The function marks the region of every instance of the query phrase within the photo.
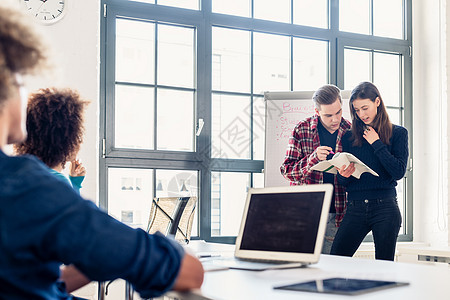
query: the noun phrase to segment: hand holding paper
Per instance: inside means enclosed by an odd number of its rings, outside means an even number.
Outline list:
[[[326,172],[334,174],[338,173],[335,167],[341,168],[344,164],[347,168],[351,163],[354,163],[355,169],[354,173],[351,175],[358,179],[359,179],[362,173],[367,172],[375,176],[380,176],[376,172],[371,169],[352,154],[344,152],[339,152],[334,155],[332,159],[320,162],[312,167],[311,170]]]
[[[338,173],[342,176],[346,178],[350,177],[354,172],[355,170],[355,164],[351,162],[349,166],[343,165],[341,168],[335,167],[338,171]]]

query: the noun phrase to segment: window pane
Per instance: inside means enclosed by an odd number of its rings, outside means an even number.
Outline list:
[[[242,216],[250,181],[250,173],[224,172],[212,172],[211,185],[211,236],[237,236]]]
[[[157,0],[157,4],[159,5],[163,5],[175,7],[190,9],[198,10],[199,8],[199,0]]]
[[[339,28],[341,31],[345,31],[364,34],[370,34],[370,4],[369,0],[339,0]]]
[[[212,3],[212,11],[216,13],[219,13],[232,15],[246,17],[251,17],[250,13],[251,3],[250,5],[250,0],[213,0]]]
[[[153,174],[151,169],[112,168],[108,168],[108,213],[119,221],[136,228],[146,229],[147,227],[153,196]]]
[[[271,0],[254,0],[254,18],[274,21],[281,22],[290,23],[290,0],[279,0],[275,1]]]
[[[264,160],[265,146],[265,102],[263,97],[257,97],[259,98],[254,98],[253,103],[253,160]]]
[[[252,187],[257,188],[263,188],[264,186],[264,173],[253,173],[253,183]]]
[[[401,112],[400,109],[397,109],[387,108],[387,112],[389,116],[391,123],[399,125],[402,125],[400,115]]]
[[[191,236],[198,236],[198,203],[199,199],[198,190],[198,171],[182,170],[162,170],[158,169],[156,172],[156,197],[197,197],[197,201],[196,210],[194,218],[192,227]]]
[[[160,170],[159,168],[156,172],[156,197],[184,197],[193,196],[198,197],[198,179],[197,171],[181,170]]]
[[[383,100],[386,106],[400,106],[400,95],[401,97],[400,88],[401,65],[400,62],[401,56],[396,54],[374,53],[374,76],[373,81],[379,90]]]
[[[115,134],[115,147],[120,148],[154,149],[154,89],[152,88],[130,86],[116,85],[115,94],[115,120],[114,124]]]
[[[158,25],[158,85],[166,85],[193,88],[194,84],[194,29],[188,28],[165,25]]]
[[[212,62],[212,86],[213,90],[243,92],[249,93],[250,91],[250,41],[250,31],[244,31],[213,27],[212,37],[213,41],[212,49],[213,53]]]
[[[315,90],[328,82],[328,42],[299,38],[293,38],[293,90]]]
[[[254,93],[263,94],[264,91],[283,91],[290,90],[290,46],[289,37],[276,35],[258,33],[254,33]]]
[[[246,159],[250,158],[250,117],[249,113],[250,101],[250,97],[221,95],[214,94],[212,100],[212,123],[212,157],[221,158],[239,158]]]
[[[293,22],[294,24],[310,26],[324,28],[328,28],[328,0],[313,0],[315,1],[307,0],[297,0],[293,2]]]
[[[154,72],[155,50],[154,23],[116,19],[116,81],[154,84]]]
[[[377,0],[373,2],[373,17],[374,19],[373,23],[373,27],[374,35],[395,38],[399,39],[403,38],[403,0]]]
[[[194,96],[193,92],[181,91],[176,90],[158,89],[157,96],[157,146],[158,150],[168,150],[189,151],[193,151],[194,147],[194,141],[193,137],[194,133]]]
[[[348,49],[344,49],[344,86],[346,90],[351,90],[358,84],[363,81],[371,81],[370,70],[371,52],[358,50]]]

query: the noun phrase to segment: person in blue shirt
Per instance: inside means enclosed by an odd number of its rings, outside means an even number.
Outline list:
[[[85,168],[76,157],[82,144],[84,131],[83,121],[85,108],[89,102],[81,99],[77,91],[70,89],[45,88],[31,94],[28,100],[26,122],[27,137],[25,141],[14,145],[15,152],[20,155],[29,154],[36,156],[50,168],[50,172],[63,181],[70,184],[79,194],[86,172]],[[67,178],[62,172],[67,162],[70,163],[69,173]]]
[[[352,119],[352,129],[344,135],[342,143],[343,152],[352,153],[380,176],[375,176],[367,172],[363,173],[359,179],[351,176],[355,170],[354,164],[339,168],[338,181],[346,187],[347,197],[347,210],[332,246],[331,255],[353,256],[366,235],[372,230],[375,247],[375,259],[394,260],[397,236],[401,225],[401,217],[397,202],[396,186],[398,181],[405,175],[409,153],[408,148],[408,133],[405,128],[391,123],[379,91],[372,82],[362,82],[352,90],[350,101],[350,108]]]
[[[22,155],[27,154],[34,155],[49,167],[49,172],[66,184],[70,184],[78,194],[80,193],[81,185],[85,177],[86,171],[84,167],[76,157],[83,141],[84,127],[84,112],[86,107],[89,102],[82,99],[76,90],[68,89],[46,88],[31,94],[28,98],[26,121],[27,136],[26,140],[14,145],[15,154]],[[76,274],[78,284],[77,286],[87,284],[91,281],[72,265],[62,267],[62,274],[61,281],[65,283],[72,280]],[[69,176],[64,175],[62,172],[67,162],[70,162]],[[67,290],[74,290],[70,284],[66,284]]]
[[[7,145],[21,142],[26,139],[25,112],[28,97],[21,77],[37,70],[45,63],[47,53],[41,36],[35,33],[28,16],[2,2],[0,6],[0,299],[73,299],[58,279],[61,277],[60,264],[73,265],[91,280],[102,281],[124,278],[145,298],[156,297],[170,290],[186,290],[201,287],[204,271],[198,259],[188,253],[176,242],[159,234],[150,235],[140,229],[134,229],[116,220],[101,210],[92,202],[84,199],[68,184],[64,184],[48,171],[48,167],[32,155],[8,156],[5,152]],[[68,277],[67,286],[77,286],[77,276]]]

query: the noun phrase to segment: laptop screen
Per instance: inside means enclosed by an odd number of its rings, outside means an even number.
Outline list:
[[[256,193],[251,195],[241,241],[240,248],[242,250],[269,251],[276,252],[314,253],[324,199],[325,191],[309,191],[311,192],[275,193]]]

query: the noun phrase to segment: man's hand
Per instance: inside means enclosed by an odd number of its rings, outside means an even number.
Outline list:
[[[332,152],[332,148],[328,146],[318,146],[315,151],[317,156],[320,161],[326,160],[327,156]]]
[[[179,273],[174,285],[173,289],[177,291],[183,291],[193,289],[200,288],[203,282],[204,274],[203,266],[199,260],[194,256],[186,252],[182,261]]]
[[[76,160],[71,161],[71,165],[69,175],[72,177],[76,177],[85,176],[86,172],[86,170],[82,164],[78,159],[74,159]]]

